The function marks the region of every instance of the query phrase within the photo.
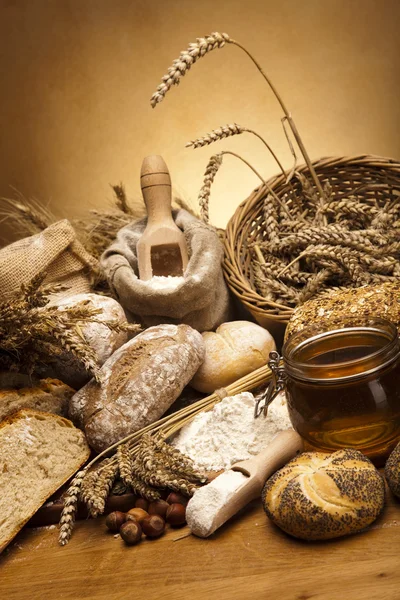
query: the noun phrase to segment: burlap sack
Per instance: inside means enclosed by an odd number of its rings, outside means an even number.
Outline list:
[[[38,234],[20,240],[7,246],[0,250],[0,297],[8,296],[19,290],[22,284],[29,284],[33,278],[42,273],[47,273],[45,283],[60,283],[69,288],[60,295],[67,296],[80,293],[86,293],[91,291],[89,276],[90,271],[97,268],[98,263],[84,248],[76,238],[76,234],[73,228],[67,220],[61,220]]]
[[[174,221],[185,234],[189,252],[189,262],[184,275],[184,281],[175,289],[152,289],[151,284],[138,279],[138,266],[136,252],[136,245],[145,228],[147,220],[143,219],[127,226],[120,230],[115,241],[102,255],[101,262],[111,288],[124,308],[135,316],[140,318],[145,326],[151,326],[163,323],[186,323],[201,332],[215,329],[219,325],[231,318],[231,306],[229,293],[222,274],[223,247],[215,230],[197,219],[185,210],[173,211]]]

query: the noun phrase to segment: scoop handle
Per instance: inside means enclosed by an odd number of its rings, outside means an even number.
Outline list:
[[[231,467],[232,470],[241,472],[251,477],[255,490],[261,491],[266,479],[290,460],[299,453],[303,451],[303,441],[299,434],[293,430],[289,429],[277,434],[264,450],[257,455],[249,459],[237,463]],[[258,491],[254,492],[258,496]]]
[[[171,187],[171,180],[168,168],[162,157],[158,155],[151,155],[144,158],[141,169],[141,174],[140,179],[142,192],[148,215],[148,225],[162,225],[166,224],[175,226],[171,213],[171,202],[172,198]]]
[[[303,450],[303,442],[300,436],[294,430],[286,430],[279,433],[270,443],[265,450],[256,456],[244,461],[239,462],[232,466],[231,470],[241,472],[249,478],[244,482],[224,505],[217,508],[216,512],[212,521],[212,525],[206,534],[195,531],[192,532],[201,537],[207,537],[215,531],[241,509],[254,499],[259,497],[265,482],[270,476],[294,457]]]

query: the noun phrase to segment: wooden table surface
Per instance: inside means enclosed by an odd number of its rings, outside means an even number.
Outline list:
[[[78,522],[70,543],[64,549],[57,545],[57,529],[41,528],[22,531],[0,558],[0,599],[5,600],[56,600],[60,599],[121,600],[191,600],[196,599],[237,600],[259,598],[283,600],[400,600],[400,503],[389,495],[384,513],[366,532],[349,537],[322,543],[305,543],[288,537],[268,521],[259,502],[254,502],[206,541],[190,536],[179,539],[188,529],[170,530],[159,540],[144,540],[136,547],[126,547],[121,539],[105,531],[104,519]]]

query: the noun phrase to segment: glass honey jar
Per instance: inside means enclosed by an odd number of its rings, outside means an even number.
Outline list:
[[[315,324],[291,336],[284,345],[282,353],[283,365],[279,369],[276,355],[273,362],[275,373],[279,370],[279,387],[286,389],[289,414],[293,427],[303,438],[310,449],[328,452],[347,447],[357,448],[377,464],[381,465],[400,438],[400,340],[396,326],[382,318],[359,318],[341,319],[340,323]]]

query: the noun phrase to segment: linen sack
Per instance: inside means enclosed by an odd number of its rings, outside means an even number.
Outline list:
[[[178,227],[184,232],[188,248],[189,260],[182,282],[174,288],[155,289],[150,282],[139,280],[136,246],[146,227],[147,219],[142,219],[126,226],[120,230],[115,241],[103,254],[100,262],[113,292],[125,310],[141,320],[146,327],[164,323],[187,324],[201,332],[213,329],[231,318],[231,302],[228,289],[225,283],[222,270],[223,248],[215,229],[205,224],[186,211],[182,209],[173,212],[173,218]]]
[[[38,274],[46,273],[45,284],[60,283],[68,289],[56,295],[58,298],[91,291],[89,272],[98,269],[98,263],[85,249],[76,237],[76,233],[69,221],[65,219],[51,225],[40,233],[17,241],[0,250],[0,297],[10,296],[19,290],[22,284],[28,285]]]

